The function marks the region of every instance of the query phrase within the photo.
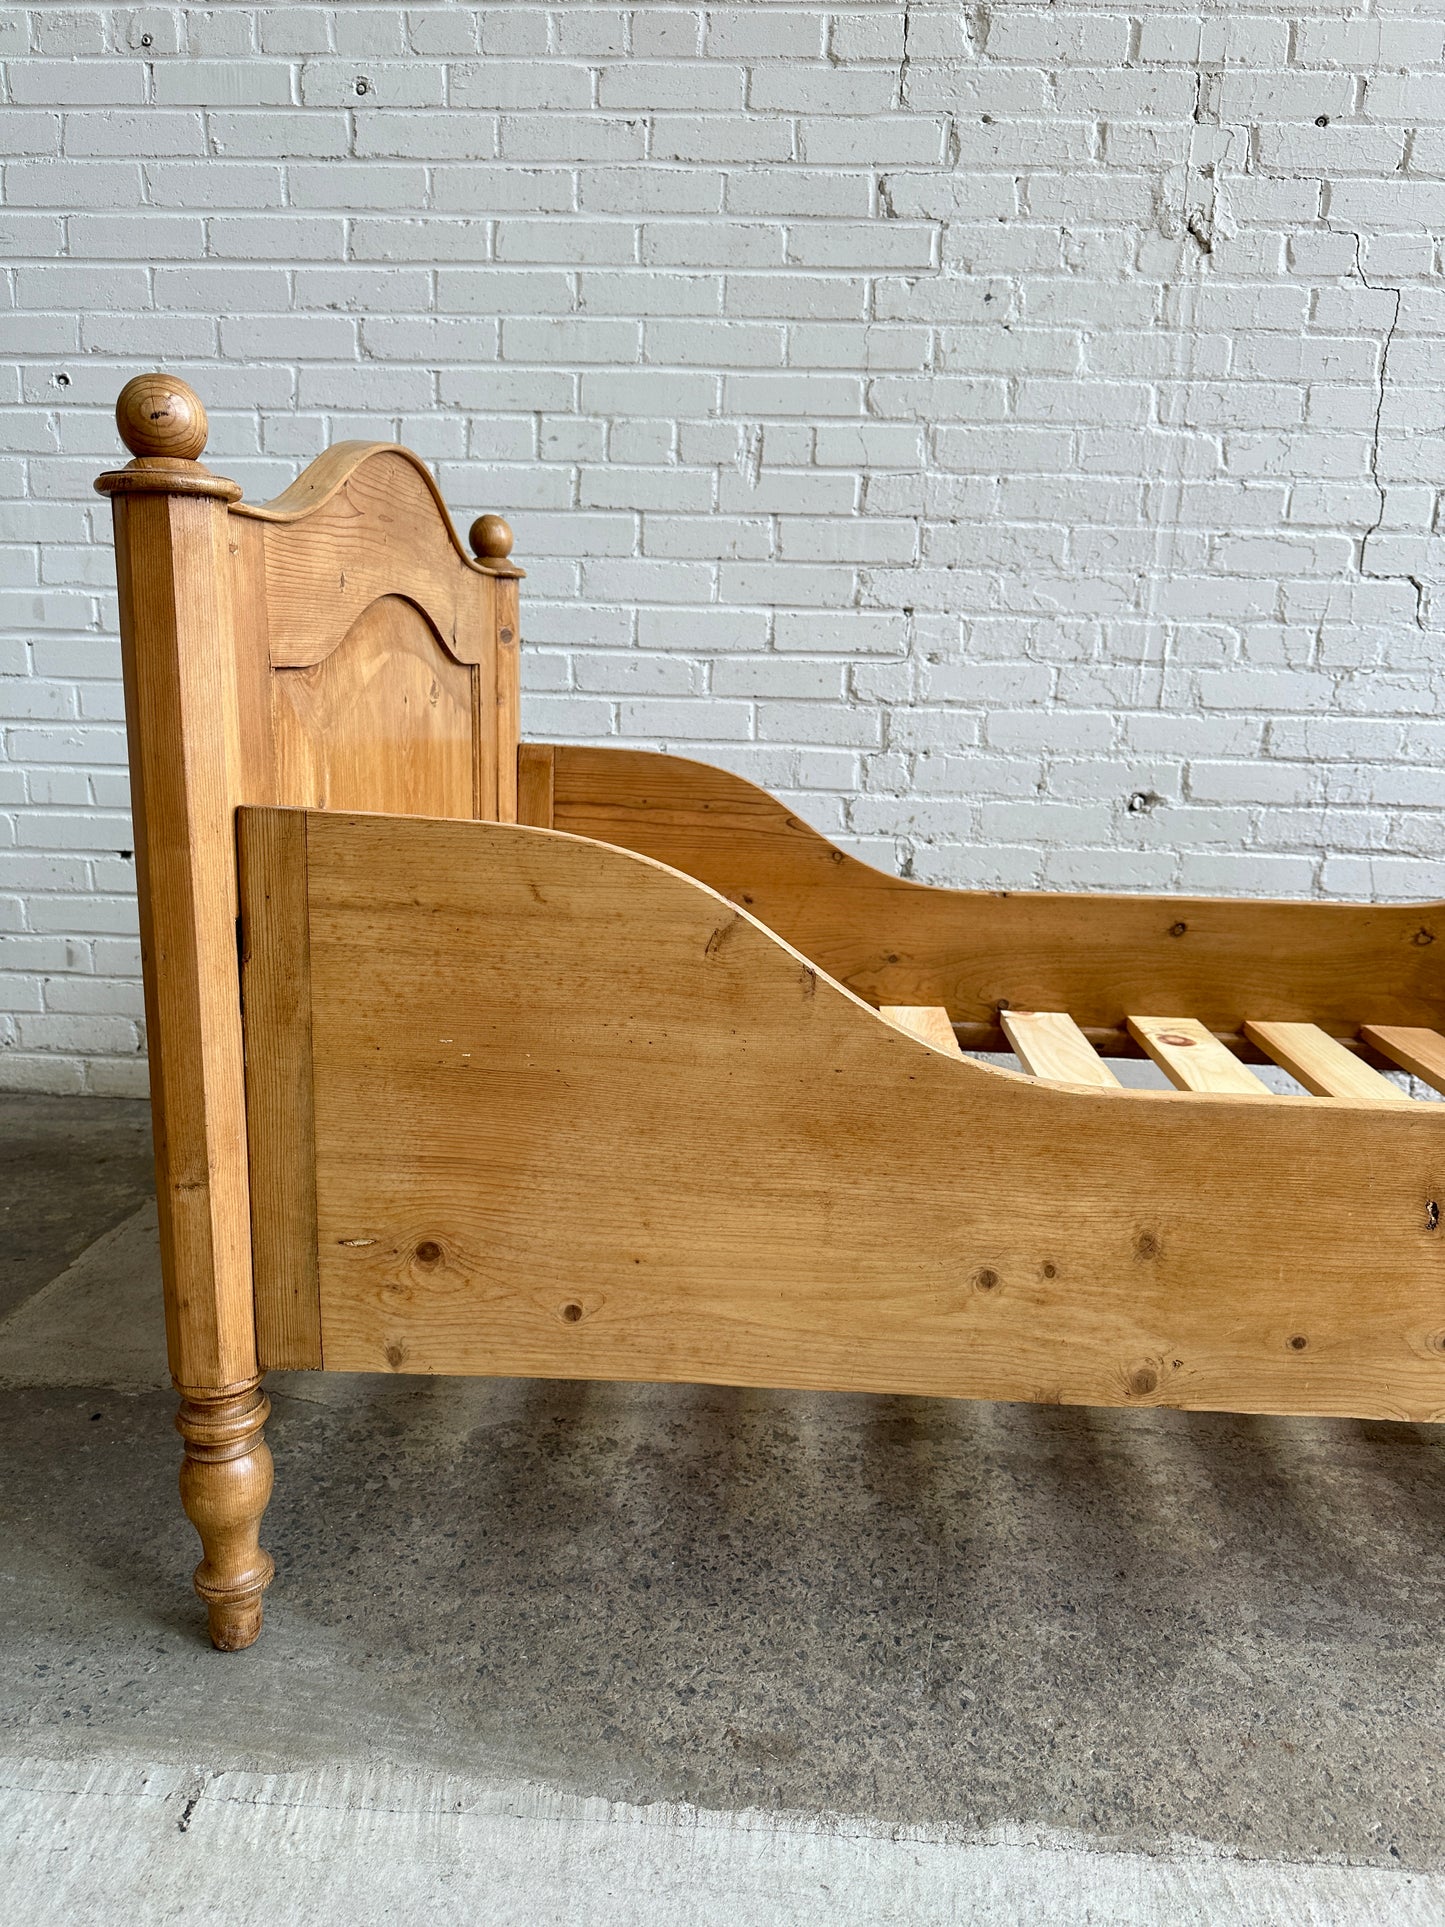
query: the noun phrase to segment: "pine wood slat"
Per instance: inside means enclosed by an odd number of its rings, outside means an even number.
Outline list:
[[[1246,1035],[1314,1094],[1373,1104],[1409,1104],[1412,1100],[1380,1074],[1352,1054],[1343,1044],[1316,1025],[1304,1023],[1248,1022],[1244,1025]]]
[[[1129,1031],[1175,1086],[1186,1090],[1259,1096],[1271,1095],[1267,1087],[1214,1036],[1205,1025],[1192,1018],[1168,1018],[1130,1015],[1126,1020]]]
[[[940,1006],[880,1005],[880,1013],[886,1020],[936,1049],[948,1054],[962,1056],[947,1010]]]
[[[1119,1082],[1069,1014],[1060,1012],[1003,1011],[999,1021],[1014,1052],[1029,1074],[1054,1082],[1119,1089]]]
[[[1433,1029],[1408,1027],[1365,1025],[1360,1033],[1362,1039],[1404,1069],[1441,1092],[1445,1092],[1445,1036]]]

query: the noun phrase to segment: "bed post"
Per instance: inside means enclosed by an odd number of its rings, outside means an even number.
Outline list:
[[[186,1445],[180,1478],[182,1502],[203,1543],[194,1586],[207,1605],[211,1640],[222,1651],[247,1647],[260,1633],[262,1593],[274,1569],[257,1536],[273,1479],[255,1339],[237,945],[236,805],[242,801],[235,659],[229,581],[228,510],[242,490],[199,464],[208,431],[205,410],[192,389],[173,377],[153,373],[128,382],[117,403],[117,426],[135,461],[95,483],[113,502],[169,1362],[181,1400],[176,1422]]]

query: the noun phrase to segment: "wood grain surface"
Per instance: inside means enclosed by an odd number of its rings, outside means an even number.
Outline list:
[[[1158,1018],[1131,1014],[1127,1019],[1128,1029],[1178,1089],[1260,1096],[1271,1094],[1261,1080],[1220,1043],[1213,1033],[1193,1018]]]
[[[536,829],[317,814],[308,823],[319,1259],[324,1354],[329,1367],[814,1386],[1066,1402],[1435,1418],[1445,1413],[1445,1242],[1437,1226],[1445,1153],[1438,1107],[1165,1092],[1064,1090],[921,1048],[738,908],[691,880],[627,853]]]
[[[1009,1043],[1027,1073],[1048,1081],[1110,1089],[1119,1089],[1119,1082],[1070,1015],[1064,1012],[1034,1012],[1009,1009],[1001,1013],[1001,1024]]]
[[[695,875],[746,908],[870,1003],[945,1006],[966,1049],[1007,1050],[998,1016],[1002,1008],[1068,1012],[1104,1054],[1143,1054],[1125,1026],[1130,1011],[1183,1010],[1260,1062],[1264,1056],[1242,1034],[1247,1017],[1310,1021],[1350,1038],[1364,1022],[1439,1027],[1445,1012],[1445,906],[949,891],[884,874],[838,850],[768,794],[725,770],[648,751],[558,745],[555,749],[554,827],[637,850]]]

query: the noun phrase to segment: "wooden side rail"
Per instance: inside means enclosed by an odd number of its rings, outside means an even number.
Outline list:
[[[677,757],[621,748],[523,745],[522,781],[531,802],[522,819],[630,848],[695,875],[750,911],[872,1005],[944,1007],[966,1049],[1007,1051],[1002,1011],[1068,1011],[1097,1052],[1140,1056],[1146,1048],[1126,1027],[1130,1012],[1185,1010],[1245,1059],[1265,1062],[1269,1055],[1243,1033],[1247,1018],[1310,1022],[1352,1039],[1361,1025],[1439,1028],[1445,1015],[1445,905],[1380,905],[950,891],[887,875],[837,849],[765,792],[730,772]]]
[[[304,1172],[315,1196],[311,1281],[262,1271],[258,1225],[258,1331],[264,1364],[841,1388],[1048,1401],[1429,1418],[1445,1416],[1445,1236],[1438,1227],[1441,1116],[1428,1104],[1360,1108],[1315,1098],[1059,1089],[942,1052],[882,1018],[738,907],[684,875],[620,849],[512,825],[243,810],[247,1065],[273,1065],[304,1093],[276,1106],[252,1151],[259,1210]],[[249,991],[276,974],[277,955],[303,967],[305,1010]]]

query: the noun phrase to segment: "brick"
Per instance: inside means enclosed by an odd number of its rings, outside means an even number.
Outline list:
[[[622,8],[588,7],[566,9],[552,18],[558,51],[565,56],[596,59],[625,54],[628,42],[628,18]],[[513,23],[520,17],[513,13]]]
[[[708,10],[705,49],[709,56],[725,59],[805,61],[818,59],[823,54],[824,28],[823,17],[819,9],[748,6]]]
[[[14,62],[7,73],[11,101],[21,106],[40,104],[50,108],[113,104],[141,104],[146,96],[145,70],[139,61],[78,61],[31,58]],[[174,96],[163,96],[158,89],[157,101]]]
[[[604,110],[680,111],[724,112],[742,109],[746,71],[741,67],[708,62],[690,64],[644,61],[634,61],[603,67],[598,78],[598,103]]]
[[[534,56],[544,54],[547,49],[547,18],[539,9],[522,6],[487,9],[480,18],[480,35],[482,51],[488,55]]]
[[[65,118],[65,151],[71,157],[125,156],[130,157],[201,155],[206,151],[206,131],[199,113],[145,109],[141,110],[70,111]]]
[[[334,43],[329,9],[317,6],[281,6],[259,13],[257,19],[257,43],[264,53],[301,55],[325,53],[331,50]]]
[[[197,106],[211,108],[286,107],[297,97],[292,67],[284,63],[261,60],[237,61],[190,59],[172,64],[158,62],[154,70],[155,101],[159,106]],[[113,96],[120,99],[140,99],[140,92]]]
[[[445,72],[433,62],[378,59],[363,53],[349,60],[309,60],[301,67],[300,98],[307,107],[344,107],[366,116],[381,109],[426,108],[443,104]]]
[[[733,269],[782,266],[787,244],[786,231],[778,224],[748,223],[730,220],[724,223],[698,224],[679,221],[648,224],[641,233],[641,257],[650,267],[693,266],[712,268],[722,259]]]
[[[348,133],[344,116],[294,111],[211,111],[206,122],[215,153],[232,158],[269,156],[290,159],[340,157],[348,153]]]
[[[848,68],[806,64],[784,66],[771,64],[753,69],[748,87],[748,103],[753,110],[823,115],[870,115],[886,113],[895,104],[896,73],[889,69]]]
[[[722,173],[695,167],[671,168],[654,164],[644,167],[609,166],[597,169],[583,167],[579,180],[579,198],[582,209],[611,214],[696,214],[722,211],[725,179]]]
[[[592,81],[587,67],[548,60],[521,61],[498,59],[475,64],[460,63],[451,67],[447,103],[455,109],[490,108],[510,113],[584,110],[591,105]]]
[[[663,320],[649,320],[645,327],[647,360],[657,363],[720,368],[777,367],[783,362],[785,342],[783,328],[756,323],[707,320]]]
[[[558,116],[546,114],[504,113],[500,119],[500,153],[510,161],[567,161],[578,162],[641,159],[646,152],[647,130],[645,120],[616,118],[599,114]]]
[[[10,206],[71,209],[80,206],[97,204],[124,210],[141,204],[142,176],[138,165],[120,161],[87,161],[61,159],[13,160],[5,167],[5,193]]]

